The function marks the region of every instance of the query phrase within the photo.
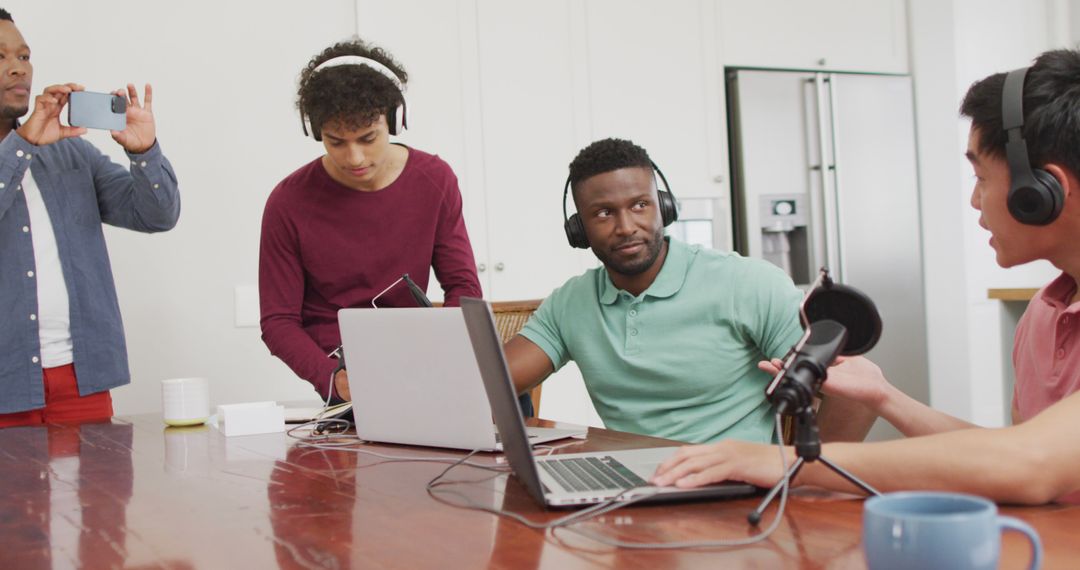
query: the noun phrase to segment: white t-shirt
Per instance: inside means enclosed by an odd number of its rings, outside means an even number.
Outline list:
[[[69,300],[53,227],[38,187],[28,167],[21,184],[27,203],[32,231],[31,235],[34,253],[38,302],[38,312],[28,317],[38,321],[41,350],[41,360],[43,368],[50,368],[73,363],[72,341],[70,327]]]

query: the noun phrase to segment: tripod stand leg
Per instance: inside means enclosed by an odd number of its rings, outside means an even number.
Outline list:
[[[835,472],[851,483],[858,487],[865,492],[871,495],[876,496],[881,494],[877,490],[854,475],[845,470],[841,467],[833,463],[823,456],[819,456],[817,460],[823,463]]]
[[[751,512],[748,516],[749,523],[755,526],[759,523],[765,510],[778,493],[781,491],[785,481],[792,481],[804,464],[805,458],[799,457],[790,467],[786,476],[776,483],[754,511]]]

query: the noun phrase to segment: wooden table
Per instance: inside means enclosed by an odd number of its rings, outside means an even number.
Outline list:
[[[614,549],[562,530],[555,534],[532,530],[511,520],[441,504],[425,493],[425,484],[446,467],[437,463],[387,463],[345,450],[328,451],[301,447],[282,434],[226,438],[212,427],[166,428],[158,416],[117,417],[110,423],[1,429],[0,439],[0,568],[291,568],[744,568],[864,568],[860,544],[861,500],[821,493],[801,492],[792,498],[782,524],[771,539],[750,548],[679,551],[637,551]],[[588,529],[629,540],[734,539],[754,534],[744,518],[757,499],[631,507],[608,514]],[[515,479],[462,466],[449,473],[460,495],[444,494],[447,500],[469,499],[482,504],[512,510],[536,520],[549,520],[561,514],[538,509]],[[1002,509],[1039,529],[1047,550],[1046,568],[1076,567],[1080,562],[1080,509],[1070,506]],[[605,450],[670,442],[592,428],[588,441],[569,446],[566,451]],[[1002,568],[1022,568],[1029,554],[1022,538],[1006,535]],[[395,455],[461,457],[456,453],[398,446],[371,445],[364,448]],[[496,456],[483,454],[479,460],[493,462]]]

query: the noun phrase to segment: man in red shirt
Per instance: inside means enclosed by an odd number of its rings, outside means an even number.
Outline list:
[[[878,443],[835,443],[823,445],[822,454],[880,490],[935,489],[974,493],[1009,503],[1080,502],[1080,445],[1074,431],[1080,412],[1080,159],[1080,50],[1054,50],[1040,55],[1031,68],[992,75],[972,85],[963,102],[960,113],[972,119],[967,154],[977,177],[970,204],[981,212],[980,225],[989,231],[998,264],[1005,268],[1045,258],[1063,273],[1035,295],[1019,324],[1014,347],[1016,386],[1013,402],[1013,426],[1000,429],[981,428],[925,406],[892,387],[873,363],[863,358],[851,358],[830,369],[823,390],[863,402],[910,438]],[[782,475],[775,448],[730,441],[714,445],[685,447],[658,468],[654,483],[690,487],[730,478],[770,486]],[[816,463],[807,463],[795,482],[853,491],[852,485]]]
[[[436,156],[390,141],[390,136],[400,134],[407,124],[407,107],[403,92],[408,75],[386,51],[359,41],[337,43],[313,57],[301,74],[297,104],[306,132],[323,143],[326,153],[283,179],[268,197],[262,224],[259,277],[262,337],[269,350],[314,387],[322,398],[350,399],[346,374],[328,354],[341,343],[336,311],[348,307],[371,307],[375,296],[380,307],[417,305],[403,284],[381,293],[407,272],[425,290],[431,267],[444,290],[446,305],[455,306],[461,296],[482,297],[472,250],[462,215],[462,198],[452,168]]]

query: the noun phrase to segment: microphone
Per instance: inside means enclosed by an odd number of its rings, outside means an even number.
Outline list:
[[[404,282],[414,300],[417,302],[418,306],[428,308],[433,307],[433,303],[428,298],[425,293],[410,277],[407,272],[400,277],[372,298],[371,302],[372,308],[380,308],[376,305],[376,301],[391,289],[398,284]]]
[[[827,376],[827,369],[839,355],[858,355],[868,351],[878,342],[882,327],[880,315],[870,298],[853,287],[834,283],[829,277],[827,268],[822,267],[817,279],[807,292],[800,306],[800,317],[805,333],[789,352],[781,369],[766,389],[767,400],[775,406],[778,413],[794,418],[794,446],[797,460],[748,517],[750,523],[755,526],[760,522],[762,514],[774,497],[789,484],[806,462],[820,461],[832,470],[871,495],[879,495],[875,489],[821,455],[821,439],[812,402]]]
[[[766,390],[767,399],[776,406],[780,414],[793,414],[812,404],[814,398],[827,376],[827,369],[839,355],[851,356],[865,353],[875,346],[881,335],[882,322],[875,305],[869,297],[853,287],[833,282],[824,267],[820,275],[805,297],[800,308],[800,315],[806,332],[790,352],[781,369]]]
[[[429,308],[434,306],[423,290],[409,277],[408,273],[404,273],[402,277],[414,299],[420,307],[425,307]]]
[[[827,376],[827,368],[835,359],[849,338],[848,330],[836,321],[825,319],[811,324],[805,341],[781,371],[779,384],[769,396],[770,400],[781,414],[791,414],[811,404],[821,384]]]

